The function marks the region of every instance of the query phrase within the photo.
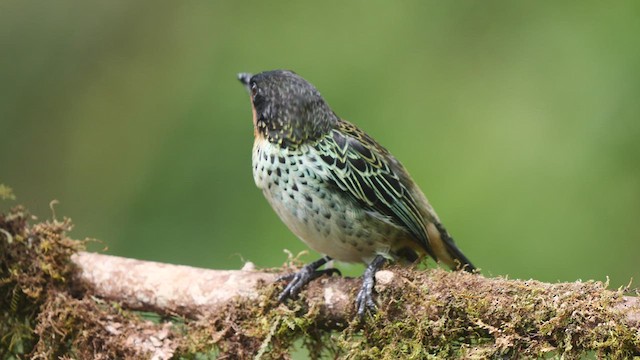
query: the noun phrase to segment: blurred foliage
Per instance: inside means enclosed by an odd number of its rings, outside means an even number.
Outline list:
[[[362,127],[400,158],[429,198],[467,256],[487,274],[549,281],[611,278],[612,286],[626,285],[631,277],[639,278],[640,231],[637,225],[640,212],[640,21],[640,4],[632,1],[607,2],[381,2],[169,2],[26,2],[0,1],[0,182],[13,188],[18,200],[42,218],[50,217],[49,201],[58,198],[57,212],[75,219],[74,238],[89,236],[101,239],[111,254],[216,268],[240,268],[243,258],[262,266],[277,266],[286,261],[285,248],[295,253],[307,248],[284,227],[253,184],[250,167],[252,142],[251,113],[247,94],[235,78],[237,72],[286,68],[296,71],[316,85],[337,113]],[[16,201],[3,201],[0,206],[6,208]]]

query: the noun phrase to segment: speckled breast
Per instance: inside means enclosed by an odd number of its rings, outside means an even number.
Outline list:
[[[400,228],[362,208],[351,198],[331,182],[326,164],[319,157],[312,146],[302,145],[295,149],[281,148],[265,140],[256,139],[253,151],[253,174],[256,185],[260,188],[275,211],[289,229],[314,250],[338,260],[349,262],[369,262],[377,253],[393,257],[390,252],[408,238],[408,234]]]

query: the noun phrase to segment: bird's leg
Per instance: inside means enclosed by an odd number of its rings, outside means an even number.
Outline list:
[[[363,317],[366,310],[375,311],[377,307],[373,299],[373,291],[375,283],[375,273],[382,267],[386,260],[383,256],[377,255],[368,265],[363,275],[363,281],[362,286],[356,298],[356,303],[357,315],[361,318]]]
[[[281,303],[288,298],[292,298],[296,296],[304,286],[313,280],[325,274],[331,275],[335,273],[340,274],[340,270],[333,268],[321,270],[316,270],[320,267],[332,260],[330,256],[324,256],[323,258],[306,265],[296,273],[286,275],[278,278],[276,281],[290,281],[278,298]]]

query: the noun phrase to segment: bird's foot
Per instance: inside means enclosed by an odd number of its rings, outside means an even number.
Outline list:
[[[379,255],[374,258],[374,259],[367,267],[363,275],[363,281],[362,286],[356,298],[356,308],[358,317],[362,319],[366,311],[368,310],[374,314],[377,310],[377,306],[373,299],[373,294],[375,283],[375,273],[382,267],[386,260],[383,256]]]
[[[342,275],[338,269],[333,268],[321,270],[316,270],[321,266],[327,263],[332,258],[326,256],[312,263],[305,265],[302,269],[295,273],[285,275],[280,277],[275,281],[290,281],[278,298],[278,302],[282,302],[288,298],[292,298],[296,297],[303,287],[311,281],[321,276],[326,274],[330,276],[334,274]]]
[[[376,312],[377,306],[373,300],[373,290],[375,283],[374,279],[368,278],[364,278],[362,286],[357,295],[356,302],[357,315],[362,318],[367,310],[372,312]]]

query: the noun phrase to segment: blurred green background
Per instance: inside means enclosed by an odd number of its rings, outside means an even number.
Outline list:
[[[293,69],[316,85],[337,113],[362,127],[400,158],[432,202],[464,253],[487,274],[548,281],[609,278],[615,287],[640,278],[640,2],[604,2],[386,2],[382,1],[324,2],[41,2],[1,1],[0,12],[0,181],[14,188],[18,201],[0,201],[3,210],[22,202],[41,219],[50,217],[49,200],[60,200],[55,212],[72,218],[77,225],[71,236],[101,239],[92,249],[107,247],[110,254],[213,268],[240,268],[244,258],[262,267],[280,266],[286,259],[284,248],[296,253],[307,248],[284,227],[254,185],[251,173],[252,126],[249,99],[235,74],[280,68]],[[359,267],[350,267],[347,272],[358,275]],[[315,260],[316,253],[302,259]]]

